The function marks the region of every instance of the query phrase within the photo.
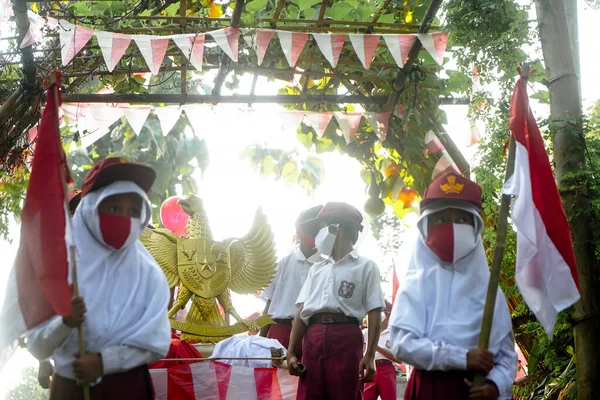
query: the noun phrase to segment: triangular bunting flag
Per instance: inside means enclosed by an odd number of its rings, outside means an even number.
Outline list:
[[[427,146],[427,148],[424,155],[428,155],[437,153],[444,150],[444,147],[439,139],[432,130],[428,131],[425,137],[425,142]]]
[[[123,56],[131,41],[131,36],[118,33],[100,31],[96,31],[95,34],[104,59],[109,72],[113,71],[115,67]]]
[[[238,44],[239,28],[226,27],[226,28],[211,32],[208,32],[213,38],[217,44],[233,61],[238,62]]]
[[[370,125],[373,131],[381,141],[385,141],[386,139],[389,120],[391,113],[389,112],[383,112],[379,113],[371,112],[365,112],[363,115],[367,121]]]
[[[336,67],[339,59],[340,54],[343,48],[346,35],[344,34],[314,33],[312,34],[315,39],[319,48],[325,57],[334,68]]]
[[[417,35],[423,46],[429,53],[438,64],[442,66],[443,62],[444,54],[446,49],[448,37],[448,33],[440,32],[431,34],[429,33],[421,33]]]
[[[61,47],[61,53],[62,65],[65,66],[75,57],[88,42],[94,34],[94,30],[74,25],[66,21],[61,21],[59,28],[59,35]]]
[[[143,107],[123,107],[122,110],[130,125],[136,134],[139,135],[152,108],[145,106]]]
[[[22,41],[21,40],[20,48],[25,48],[30,46],[37,42],[41,39],[42,35],[42,28],[47,25],[49,26],[58,24],[56,19],[47,16],[47,20],[41,17],[37,14],[30,10],[28,10],[27,13],[29,24],[27,31]],[[13,7],[10,7],[11,12]],[[2,20],[0,17],[0,23]],[[1,9],[0,12],[1,15]]]
[[[438,175],[447,171],[451,170],[459,174],[461,174],[457,166],[446,151],[444,150],[441,157],[436,164],[432,173],[432,180]]]
[[[355,51],[359,59],[365,68],[369,69],[375,52],[377,48],[380,37],[380,35],[376,34],[349,34],[349,37]]]
[[[308,39],[308,34],[304,33],[285,31],[277,31],[277,32],[282,49],[290,67],[295,67],[298,59],[303,50],[306,43]]]
[[[338,122],[339,126],[342,131],[344,135],[345,140],[347,144],[351,143],[354,139],[357,132],[360,126],[362,115],[361,113],[346,113],[336,112],[335,116]]]
[[[475,120],[471,119],[469,122],[470,126],[470,138],[468,146],[472,146],[480,142],[481,140],[481,135],[479,129]]]
[[[148,67],[153,75],[157,75],[159,73],[160,67],[165,56],[168,46],[169,38],[165,37],[146,35],[135,35],[133,37]]]
[[[388,48],[388,50],[392,55],[398,66],[402,68],[405,62],[408,55],[410,49],[415,39],[415,34],[383,34],[382,36],[384,39]]]
[[[176,44],[180,49],[184,55],[198,71],[202,70],[204,48],[205,38],[205,34],[181,34],[179,35],[172,35],[171,37]]]
[[[262,64],[267,49],[275,33],[275,30],[265,29],[258,29],[256,36],[256,48],[258,59],[258,65]]]
[[[163,136],[167,136],[167,135],[178,121],[181,114],[181,110],[174,108],[158,107],[153,110],[159,120]]]
[[[306,112],[306,117],[309,123],[315,131],[319,137],[323,137],[324,134],[334,114],[333,112]]]

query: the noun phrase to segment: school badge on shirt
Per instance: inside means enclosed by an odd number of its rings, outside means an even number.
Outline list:
[[[342,281],[338,290],[338,293],[341,297],[346,298],[350,298],[352,297],[355,286],[356,285],[352,283],[344,280],[345,281]]]

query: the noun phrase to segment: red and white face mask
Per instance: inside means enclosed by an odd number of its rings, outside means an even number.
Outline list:
[[[135,242],[139,237],[141,229],[140,220],[129,217],[103,212],[99,212],[99,226],[102,238],[107,245],[117,250],[119,250],[125,246]]]
[[[426,242],[427,246],[443,261],[449,263],[455,263],[466,256],[473,251],[477,244],[474,227],[466,224],[452,224],[446,223],[431,226],[428,230],[428,236]]]

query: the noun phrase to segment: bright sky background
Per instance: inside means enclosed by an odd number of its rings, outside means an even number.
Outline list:
[[[238,156],[248,144],[267,143],[272,147],[307,151],[296,141],[295,131],[285,132],[269,129],[259,126],[236,126],[232,123],[226,130],[209,130],[204,135],[209,148],[210,164],[203,178],[197,174],[200,189],[199,196],[203,198],[215,239],[243,236],[250,227],[257,207],[262,206],[268,217],[276,238],[278,256],[282,256],[291,250],[291,241],[294,234],[294,222],[299,212],[313,205],[337,200],[349,202],[361,210],[366,199],[365,186],[359,175],[360,166],[356,160],[337,153],[320,155],[325,165],[326,176],[312,198],[308,197],[299,188],[269,179],[262,179]],[[579,17],[583,100],[586,108],[600,97],[600,76],[595,72],[600,60],[597,48],[597,39],[600,35],[600,11],[590,9],[584,1],[580,0]],[[462,106],[446,107],[449,123],[445,127],[470,160],[475,149],[465,147],[469,137],[469,128],[466,119],[466,107]],[[4,398],[6,391],[20,380],[20,372],[25,365],[37,365],[35,360],[25,351],[20,350],[0,373],[0,400]],[[13,244],[0,240],[0,300],[4,297],[5,284],[18,244],[18,227],[15,223],[13,227]],[[369,233],[361,245],[360,253],[377,261],[383,274],[389,274],[390,259],[381,257],[376,243]],[[251,296],[234,296],[234,306],[243,317],[262,310],[265,304]],[[258,85],[257,94],[263,91],[272,95],[273,87],[265,83]],[[244,80],[237,93],[249,92],[250,81]],[[383,288],[387,297],[391,297],[391,284],[384,284]],[[404,254],[394,257],[398,266],[403,264]],[[231,108],[231,121],[235,121],[235,107]]]

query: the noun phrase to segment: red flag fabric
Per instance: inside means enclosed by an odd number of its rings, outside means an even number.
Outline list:
[[[61,97],[54,95],[54,87],[60,86],[60,76],[57,72],[57,82],[49,87],[45,106],[40,124],[34,157],[22,215],[20,243],[13,270],[10,275],[7,287],[7,293],[0,316],[0,326],[2,330],[0,347],[13,341],[30,329],[38,325],[54,315],[68,315],[70,311],[71,288],[68,283],[68,264],[66,238],[67,221],[65,183],[70,178],[59,134],[58,103]]]
[[[392,261],[393,263],[392,268],[393,266],[393,270],[392,289],[393,293],[392,294],[392,304],[394,304],[395,298],[397,293],[399,289],[399,282],[396,271],[395,263],[396,262]]]
[[[545,329],[547,335],[551,337],[557,314],[574,303],[579,299],[577,272],[569,226],[562,205],[552,170],[542,137],[533,114],[530,109],[527,93],[526,78],[521,77],[515,87],[510,112],[510,129],[516,142],[515,165],[515,172],[505,186],[504,193],[516,196],[512,211],[512,220],[517,228],[517,255],[515,279],[523,298]]]

